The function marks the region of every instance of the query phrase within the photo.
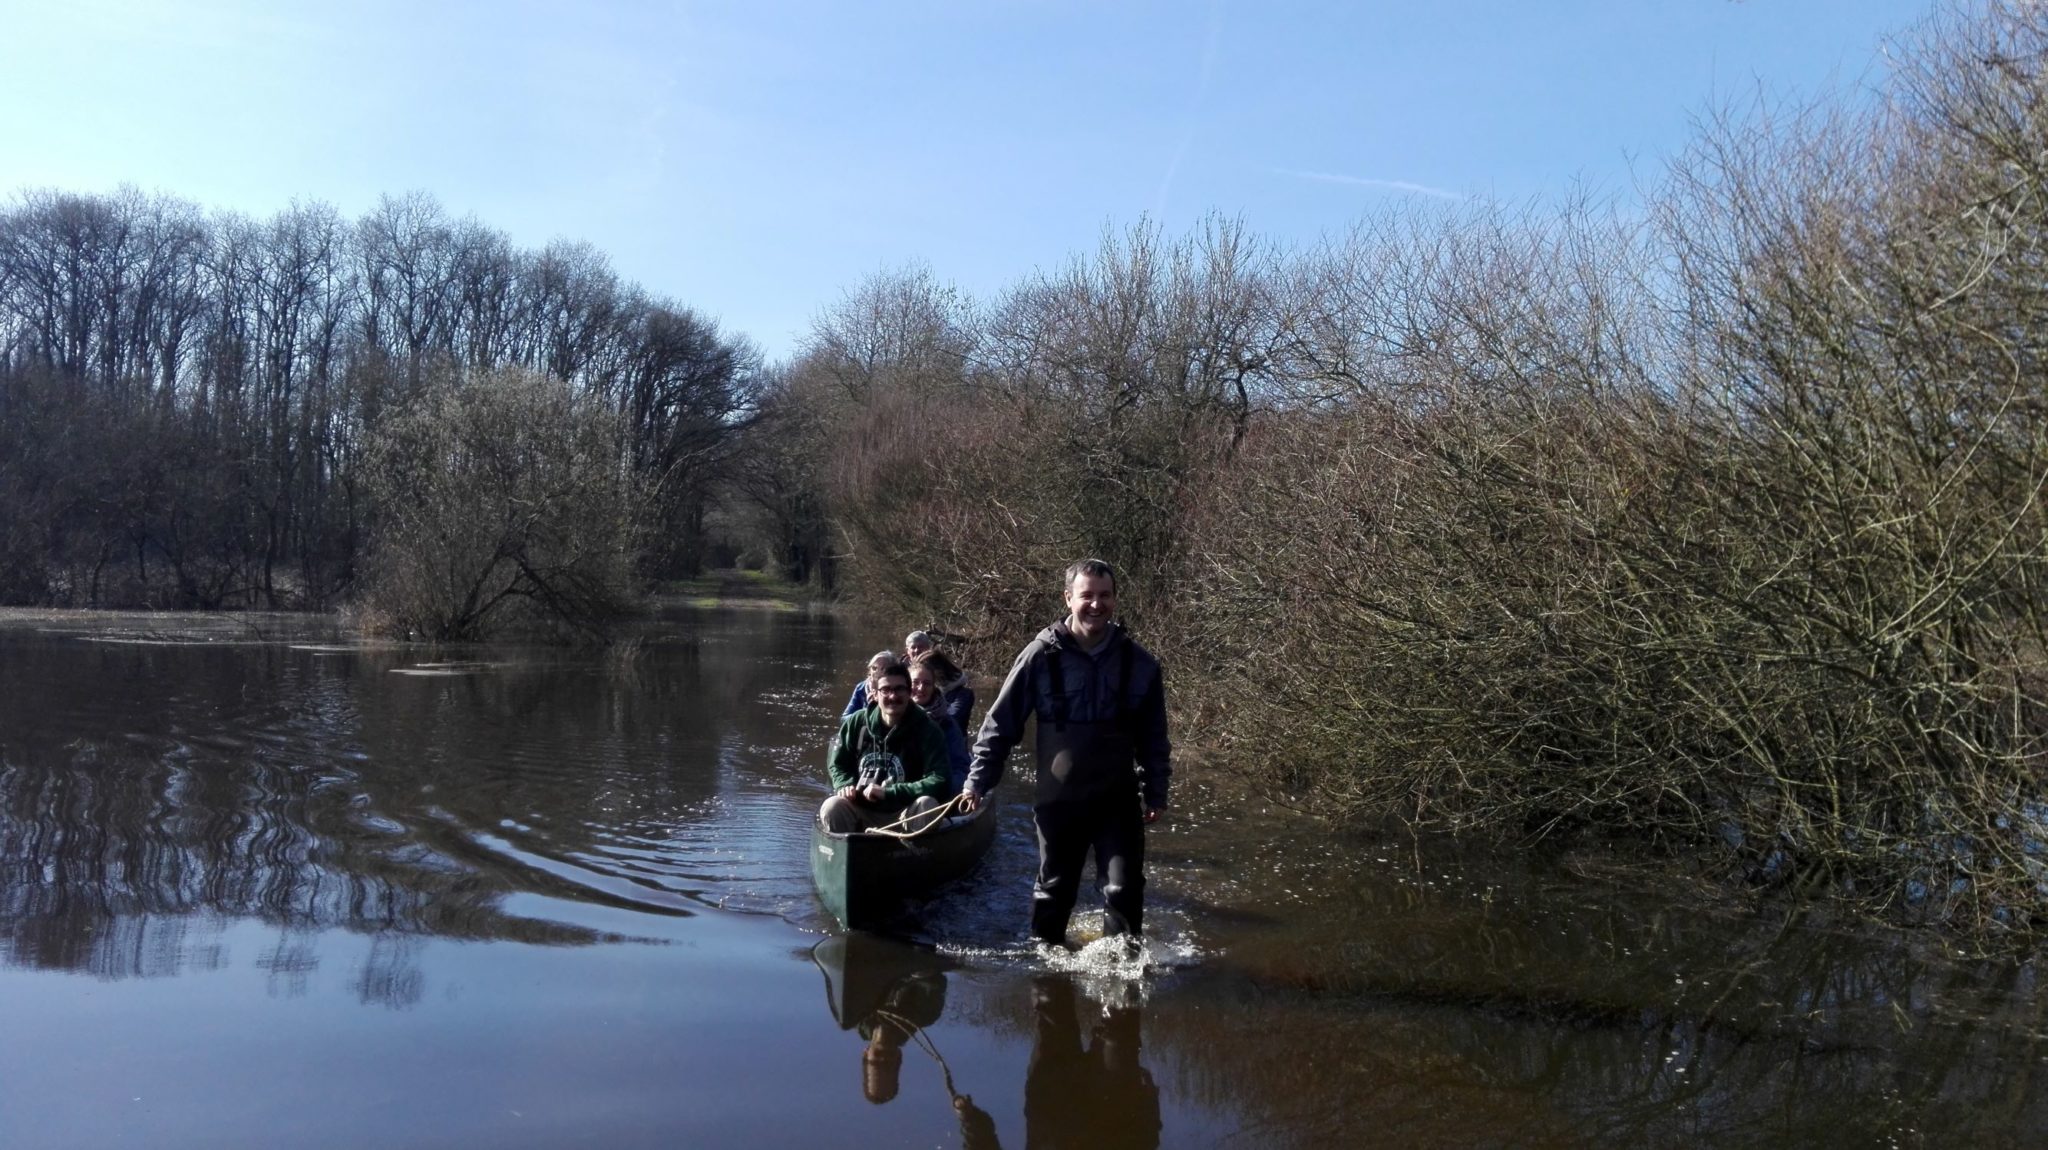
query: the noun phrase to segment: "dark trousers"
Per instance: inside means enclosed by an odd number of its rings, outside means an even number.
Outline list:
[[[1035,809],[1040,865],[1033,893],[1032,934],[1042,940],[1063,944],[1068,921],[1076,903],[1087,858],[1092,848],[1106,903],[1105,934],[1138,934],[1142,930],[1144,830],[1140,797],[1134,792],[1040,803]]]

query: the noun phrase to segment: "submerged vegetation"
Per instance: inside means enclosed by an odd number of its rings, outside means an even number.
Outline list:
[[[1125,612],[1170,665],[1183,737],[1328,809],[1511,836],[1598,833],[1723,855],[1758,883],[1820,882],[1911,918],[2032,929],[2048,917],[2048,513],[2048,8],[1990,0],[1933,19],[1872,98],[1711,121],[1644,205],[1391,212],[1313,248],[1287,249],[1221,217],[1176,238],[1145,222],[984,302],[967,299],[921,268],[875,278],[824,311],[799,355],[773,367],[693,314],[620,285],[587,248],[526,253],[417,199],[393,200],[355,225],[306,207],[261,225],[164,200],[33,193],[0,215],[0,598],[40,604],[323,605],[349,599],[390,624],[446,637],[481,634],[506,606],[594,630],[641,586],[735,561],[955,634],[993,663],[1046,620],[1063,565],[1087,553],[1119,565]]]
[[[620,465],[611,415],[590,396],[555,378],[512,367],[468,379],[432,378],[402,409],[388,416],[365,461],[366,492],[378,509],[363,599],[388,617],[387,628],[445,639],[477,639],[507,622],[541,628],[564,627],[600,634],[605,621],[630,613],[635,594],[634,563],[642,548],[649,490],[643,477]]]

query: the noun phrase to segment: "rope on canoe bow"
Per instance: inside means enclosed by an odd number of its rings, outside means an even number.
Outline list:
[[[907,812],[894,822],[878,827],[867,828],[866,833],[885,835],[903,840],[913,839],[930,832],[941,824],[958,805],[962,796],[956,795],[945,803],[928,812]],[[919,819],[926,820],[923,825],[914,829],[900,829]]]

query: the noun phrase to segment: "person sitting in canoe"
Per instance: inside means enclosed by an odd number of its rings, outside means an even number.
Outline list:
[[[935,809],[949,781],[944,732],[911,700],[910,670],[898,662],[884,666],[874,679],[874,701],[860,711],[844,717],[828,753],[828,770],[835,793],[823,803],[818,816],[826,831],[848,833],[888,824]],[[913,817],[905,829],[919,829]]]
[[[905,660],[914,666],[921,661],[930,667],[934,676],[934,685],[943,698],[943,711],[953,720],[965,737],[971,737],[974,728],[969,724],[976,697],[965,672],[942,652],[934,648],[927,648],[924,652]]]
[[[882,668],[891,665],[902,665],[903,660],[895,651],[885,650],[873,654],[867,664],[867,676],[856,685],[842,713],[842,718],[856,714],[869,705],[875,677]]]
[[[913,660],[910,666],[912,699],[940,728],[944,737],[948,764],[948,794],[956,794],[965,781],[971,761],[963,731],[948,710],[948,700],[940,690],[934,664],[953,666],[935,651],[928,651],[925,656]]]
[[[899,1094],[903,1048],[919,1031],[936,1024],[944,1010],[946,989],[945,974],[935,971],[910,975],[891,986],[879,1005],[857,1024],[857,1032],[868,1041],[862,1052],[863,1095],[869,1103],[884,1104]]]
[[[862,1094],[869,1103],[884,1104],[898,1096],[905,1045],[917,1040],[938,1060],[960,1129],[962,1150],[1002,1150],[993,1118],[975,1104],[972,1096],[954,1091],[951,1073],[929,1038],[919,1034],[936,1024],[945,1008],[945,974],[934,971],[910,975],[890,987],[881,1004],[858,1024],[858,1033],[868,1040],[862,1052]]]

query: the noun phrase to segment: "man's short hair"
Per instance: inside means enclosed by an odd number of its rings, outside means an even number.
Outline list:
[[[922,630],[917,630],[908,634],[905,640],[905,648],[916,646],[937,647],[936,641],[929,632]]]
[[[1071,589],[1076,579],[1084,575],[1109,578],[1113,592],[1116,588],[1116,574],[1114,569],[1108,562],[1095,558],[1087,558],[1075,562],[1066,567],[1062,587],[1062,594]]]
[[[882,667],[874,676],[874,683],[878,689],[884,680],[893,677],[900,677],[908,685],[910,681],[910,667],[900,660]]]

